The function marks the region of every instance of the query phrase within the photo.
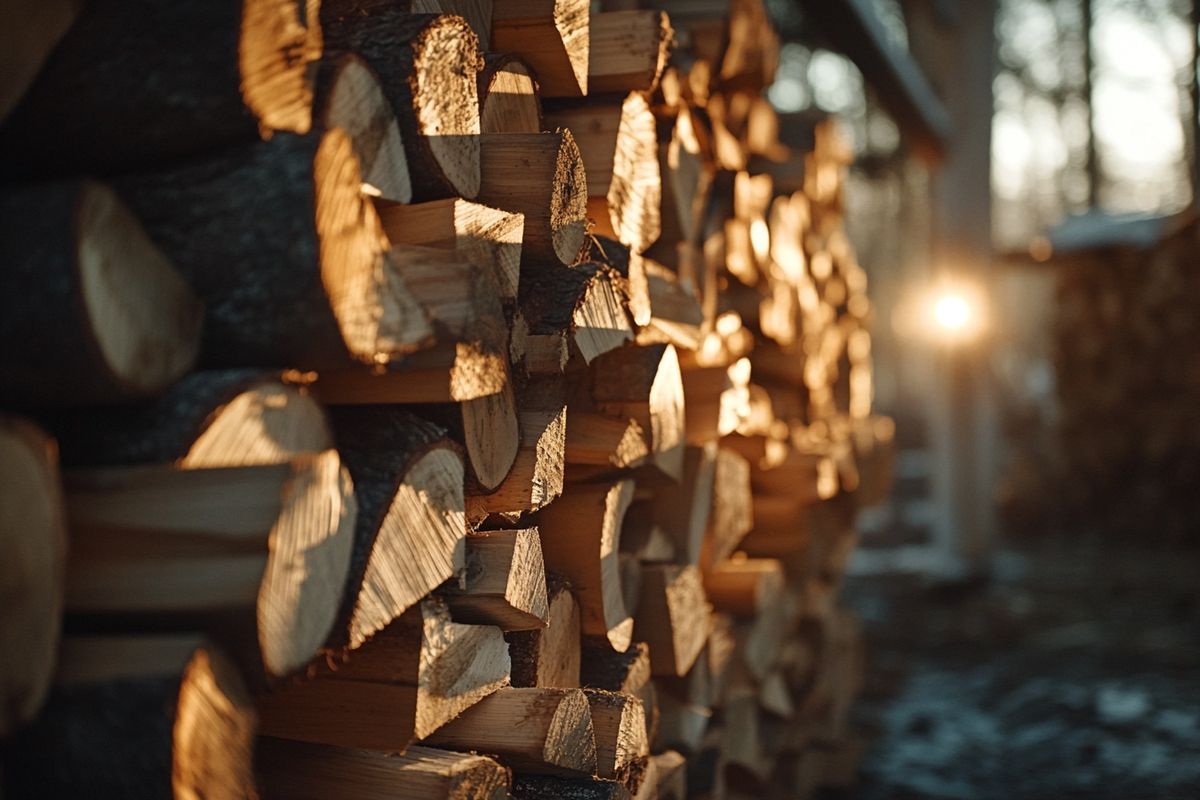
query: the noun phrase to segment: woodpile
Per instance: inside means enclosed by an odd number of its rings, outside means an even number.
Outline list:
[[[31,19],[19,70],[3,84],[0,173],[3,334],[0,347],[0,539],[4,617],[4,796],[567,798],[797,797],[851,779],[860,747],[847,718],[863,676],[859,626],[835,599],[860,507],[880,501],[890,483],[891,420],[873,416],[866,280],[841,226],[848,150],[831,123],[818,126],[812,153],[789,153],[762,92],[773,76],[777,41],[760,0],[592,4],[579,0],[362,0],[121,3],[97,0],[71,23],[66,10]]]

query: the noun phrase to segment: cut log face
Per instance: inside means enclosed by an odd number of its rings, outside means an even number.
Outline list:
[[[590,775],[596,772],[596,749],[589,705],[584,692],[578,689],[522,688],[504,688],[493,693],[427,738],[425,744],[455,750],[467,750],[490,754],[520,772],[571,775]]]
[[[588,183],[588,196],[594,198],[606,198],[609,217],[607,222],[619,240],[638,253],[648,248],[660,235],[661,181],[655,118],[643,93],[633,92],[621,103],[592,104],[555,110],[546,114],[548,124],[571,130],[582,155]]]
[[[282,677],[302,667],[324,642],[332,628],[349,565],[356,511],[351,479],[334,450],[319,455],[298,457],[289,464],[215,468],[129,467],[72,471],[67,478],[67,514],[74,541],[67,582],[66,607],[75,613],[153,615],[216,615],[235,608],[252,608],[245,625],[257,630],[258,656],[268,677]]]
[[[753,617],[778,600],[784,586],[784,573],[782,563],[774,559],[737,558],[718,563],[703,576],[706,595],[717,610],[743,617]]]
[[[461,456],[438,427],[387,405],[335,408],[332,415],[338,447],[353,477],[360,518],[355,530],[355,548],[339,629],[335,629],[331,645],[356,648],[463,567],[466,526],[463,495],[464,469]]]
[[[585,634],[606,637],[615,650],[624,651],[630,646],[633,623],[624,606],[620,576],[619,541],[622,521],[632,499],[634,486],[630,479],[611,484],[599,485],[577,485],[541,512],[539,526],[543,539],[543,554],[548,568],[559,572],[569,579],[580,604],[582,629]]]
[[[468,517],[479,520],[491,514],[517,515],[544,507],[562,493],[566,436],[566,407],[562,397],[561,379],[558,375],[528,380],[519,406],[520,445],[511,469],[501,484],[488,494],[473,494],[467,498]]]
[[[244,797],[256,794],[252,765],[256,716],[251,699],[236,669],[219,650],[192,637],[85,637],[64,639],[61,655],[61,679],[39,721],[12,741],[12,762],[5,761],[5,796],[14,798],[65,797]]]
[[[263,737],[258,743],[256,758],[263,797],[269,800],[323,800],[352,792],[362,797],[441,798],[448,800],[493,800],[507,795],[510,781],[508,771],[494,760],[480,756],[414,745],[401,753],[393,753],[325,746]]]
[[[580,685],[581,654],[580,645],[580,613],[578,604],[566,583],[552,574],[548,580],[548,606],[547,627],[541,630],[509,633],[507,637],[513,666],[512,684],[519,687],[542,687],[575,688]]]
[[[622,10],[602,12],[591,16],[589,38],[588,92],[594,94],[640,91],[651,92],[656,89],[667,62],[674,34],[665,12],[653,10]]]
[[[705,532],[709,525],[714,493],[715,466],[718,449],[714,441],[703,447],[687,447],[684,452],[681,478],[678,482],[648,469],[639,480],[639,490],[647,493],[645,500],[651,507],[648,521],[665,533],[671,541],[676,560],[681,563],[696,564],[700,562]]]
[[[339,127],[348,135],[359,163],[364,193],[397,203],[411,203],[413,190],[400,126],[376,75],[362,58],[352,54],[345,54],[323,65],[317,86],[320,125],[324,129]]]
[[[440,599],[428,597],[335,665],[318,665],[316,675],[262,696],[263,732],[283,738],[352,747],[402,751],[412,739],[425,737],[509,681],[510,661],[502,633],[493,626],[452,623],[449,609]]]
[[[0,736],[7,739],[19,727],[33,719],[46,697],[55,663],[63,601],[63,572],[67,546],[62,497],[54,442],[32,424],[14,418],[0,417],[0,551],[6,567],[0,574],[0,595],[9,598],[0,629],[0,645],[3,653],[0,671]]]
[[[685,425],[683,388],[677,353],[672,345],[653,345],[645,347],[626,347],[605,355],[592,366],[592,397],[601,408],[615,416],[636,419],[645,431],[649,431],[653,462],[663,472],[678,479],[682,477]]]
[[[302,7],[289,0],[246,0],[193,5],[114,1],[88,4],[59,43],[2,132],[4,171],[10,174],[109,172],[166,163],[270,135],[271,131],[307,132],[311,126],[313,93],[311,64],[321,56],[321,30],[315,19],[301,19]],[[63,97],[73,98],[66,108]]]
[[[647,565],[643,572],[642,590],[635,636],[649,645],[653,674],[681,676],[686,675],[703,648],[708,633],[710,608],[705,598],[700,570],[694,566],[660,565]]]
[[[642,426],[632,419],[622,419],[585,410],[576,411],[573,407],[570,412],[570,424],[567,429],[566,448],[566,459],[568,463],[623,469],[633,467],[642,463],[650,453]]]
[[[468,400],[461,404],[462,433],[473,478],[480,488],[487,493],[497,490],[509,475],[517,457],[522,437],[515,395],[510,376],[500,392]]]
[[[555,269],[524,276],[519,302],[530,333],[539,336],[566,334],[587,363],[604,353],[619,347],[634,337],[622,293],[618,286],[620,277],[607,267],[587,262],[568,270]]]
[[[527,65],[512,53],[487,53],[485,57],[485,66],[479,76],[480,118],[481,132],[485,134],[498,133],[537,133],[543,130],[541,107],[535,78]]]
[[[635,763],[649,754],[646,726],[646,713],[641,700],[632,695],[589,689],[585,691],[589,703],[596,743],[597,775],[602,778],[619,780],[625,777]]]
[[[519,134],[487,134],[480,137],[481,180],[478,199],[485,204],[525,215],[525,224],[521,255],[523,267],[529,271],[547,270],[556,264],[572,265],[582,246],[586,231],[587,180],[581,155],[570,131],[560,130],[553,133]]]
[[[302,137],[280,134],[267,141],[162,172],[120,178],[117,185],[123,199],[137,212],[151,237],[179,269],[205,303],[204,358],[209,364],[320,368],[381,361],[411,351],[426,338],[425,321],[411,314],[412,301],[400,302],[401,283],[386,269],[387,245],[376,213],[361,192],[361,178],[349,137],[337,129]]]
[[[327,53],[335,54],[347,52],[359,54],[378,75],[401,127],[415,201],[458,196],[474,198],[479,188],[479,112],[476,76],[483,64],[476,36],[464,18],[450,15],[406,13],[405,4],[359,3],[354,0],[334,0],[322,3],[321,16]]]
[[[441,593],[456,621],[475,625],[495,625],[504,631],[539,630],[546,627],[549,612],[540,539],[537,529],[479,532],[468,536],[466,542],[466,568],[463,588],[451,586],[444,588]]]
[[[63,405],[125,400],[159,392],[191,367],[198,355],[203,308],[185,281],[108,186],[90,181],[71,181],[0,191],[0,258],[6,267],[0,278],[0,341],[0,365],[6,376],[3,392],[12,402]]]
[[[516,52],[532,66],[538,77],[541,93],[544,97],[578,97],[588,94],[588,80],[590,7],[587,0],[504,0],[495,4],[492,23],[492,50]]]
[[[512,303],[517,299],[524,220],[521,213],[508,212],[460,199],[450,199],[410,205],[381,204],[378,209],[384,229],[393,244],[420,245],[455,251],[476,265],[493,273],[501,300]]]

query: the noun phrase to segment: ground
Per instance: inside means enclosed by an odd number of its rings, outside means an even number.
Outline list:
[[[843,597],[863,618],[868,639],[867,693],[856,712],[861,728],[871,739],[854,799],[953,798],[1021,800],[1074,798],[1136,800],[1142,798],[1200,798],[1200,553],[1107,546],[1076,541],[1045,542],[999,553],[989,579],[948,585],[909,575],[871,575],[848,579]]]

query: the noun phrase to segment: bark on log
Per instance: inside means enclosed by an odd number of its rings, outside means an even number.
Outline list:
[[[103,0],[86,4],[0,132],[0,171],[8,175],[93,173],[161,165],[229,145],[269,136],[272,131],[307,132],[311,124],[313,91],[310,65],[321,56],[321,29],[316,18],[304,19],[303,6],[289,0],[227,0],[162,4],[149,0]]]
[[[127,400],[158,393],[192,367],[199,349],[203,308],[181,275],[146,234],[135,217],[105,184],[76,180],[0,190],[0,340],[0,369],[5,379],[0,393],[12,404],[66,405]]]
[[[616,348],[634,337],[619,285],[620,278],[609,268],[594,263],[584,263],[570,269],[559,268],[523,274],[519,304],[530,334],[542,336],[565,332],[588,364],[600,355]]]
[[[580,685],[581,654],[580,647],[580,618],[579,607],[567,583],[554,572],[547,576],[548,615],[547,627],[541,630],[514,632],[506,635],[512,660],[512,684],[517,687],[575,688]]]

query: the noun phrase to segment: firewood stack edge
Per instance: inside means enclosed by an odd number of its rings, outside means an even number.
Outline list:
[[[4,797],[551,798],[799,797],[852,779],[861,745],[847,719],[862,678],[862,644],[855,618],[836,604],[840,576],[856,540],[855,513],[888,493],[893,428],[873,413],[866,280],[842,228],[842,189],[851,154],[832,123],[819,124],[812,153],[789,153],[762,92],[774,73],[778,42],[760,0],[597,4],[572,0],[89,0],[54,0],[0,22],[28,32],[0,89],[0,377],[0,514],[3,778]]]

